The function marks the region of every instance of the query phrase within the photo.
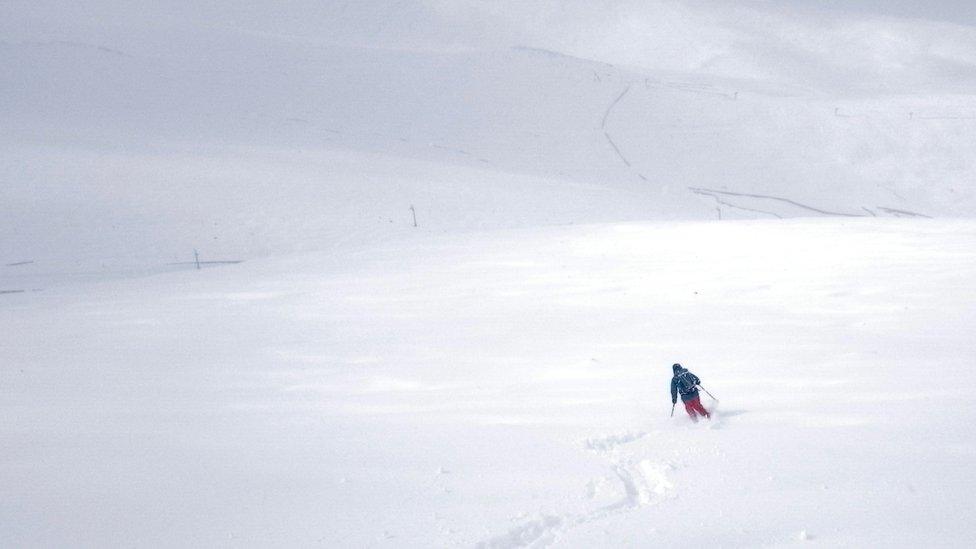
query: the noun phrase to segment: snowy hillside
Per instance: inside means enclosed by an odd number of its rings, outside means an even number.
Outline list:
[[[831,547],[969,547],[976,539],[968,508],[974,486],[976,379],[972,374],[976,263],[976,223],[925,220],[774,221],[607,225],[420,238],[340,256],[313,255],[30,295],[4,297],[3,446],[0,546],[75,546],[578,547],[781,546],[807,538]],[[669,419],[670,364],[677,359],[692,369],[720,401],[714,421],[693,425],[680,411]]]
[[[632,220],[856,216],[970,216],[976,207],[971,182],[976,174],[971,145],[976,139],[976,30],[939,23],[842,17],[829,13],[779,12],[717,4],[617,3],[601,10],[585,2],[536,5],[416,2],[294,3],[291,10],[217,2],[196,10],[106,2],[84,7],[58,2],[5,3],[0,14],[2,200],[4,263],[32,260],[54,272],[118,271],[187,260],[194,247],[211,259],[238,259],[339,245],[354,235],[399,233],[412,226],[411,204],[424,228],[435,231]]]
[[[0,547],[763,547],[813,543],[831,547],[972,547],[976,541],[968,510],[974,486],[976,271],[976,27],[753,1],[401,0],[165,3],[17,1],[0,3],[0,514]],[[687,365],[721,401],[703,398],[716,417],[696,424],[667,404],[672,362]]]

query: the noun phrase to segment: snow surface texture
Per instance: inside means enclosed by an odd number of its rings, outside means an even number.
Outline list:
[[[746,222],[606,225],[412,238],[339,256],[320,254],[32,294],[6,296],[0,329],[4,335],[2,546],[228,545],[439,546],[762,546],[794,543],[801,533],[831,546],[971,546],[976,540],[968,503],[976,486],[970,467],[976,455],[972,325],[976,319],[976,223],[923,220],[775,220]],[[720,400],[714,421],[692,424],[680,409],[669,419],[670,363],[681,359]]]
[[[450,1],[241,3],[69,2],[0,2],[0,455],[0,546],[648,547],[728,546],[973,547],[976,535],[969,511],[974,485],[976,266],[976,96],[976,29],[960,25],[731,2]],[[704,399],[715,419],[695,424],[667,405],[670,365],[678,360],[695,372],[722,403]]]

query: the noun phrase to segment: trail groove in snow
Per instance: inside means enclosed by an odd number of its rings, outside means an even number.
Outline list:
[[[605,137],[618,156],[629,169],[631,165],[629,160],[625,157],[619,148],[608,133],[604,132]]]
[[[589,499],[596,498],[596,486],[609,487],[618,496],[609,502],[582,513],[543,514],[521,523],[503,534],[492,537],[477,544],[478,549],[511,549],[521,547],[545,547],[555,542],[559,535],[575,528],[661,502],[672,495],[675,487],[668,474],[674,467],[671,463],[654,460],[644,456],[641,450],[628,451],[623,448],[647,437],[649,433],[642,431],[623,433],[588,439],[583,442],[582,447],[603,457],[608,460],[608,474],[602,478],[591,480],[586,489]],[[616,487],[611,486],[612,481],[617,483]]]
[[[641,451],[625,451],[626,446],[644,439],[650,433],[642,432],[628,433],[587,440],[584,445],[588,449],[606,458],[610,464],[610,469],[622,485],[624,497],[617,502],[598,509],[588,517],[588,521],[604,516],[609,512],[621,509],[634,509],[655,503],[670,494],[674,487],[667,475],[667,471],[673,468],[669,463],[657,462],[645,457]]]
[[[778,213],[740,206],[721,199],[720,197],[713,193],[699,189],[691,188],[692,192],[700,195],[712,197],[719,206],[725,206],[745,211],[770,215],[777,218],[783,218]],[[717,207],[719,219],[722,219],[721,208]]]
[[[601,129],[606,129],[606,125],[609,117],[613,109],[622,99],[629,91],[631,87],[631,84],[628,84],[624,90],[615,98],[607,108],[603,117],[601,124]]]
[[[878,209],[894,215],[898,217],[917,217],[931,219],[932,217],[927,215],[915,212],[904,210],[877,206]]]
[[[480,542],[475,546],[479,549],[512,549],[522,547],[550,545],[554,540],[555,532],[564,522],[564,518],[552,515],[544,515],[540,518],[528,521],[515,527],[505,534]]]
[[[601,128],[607,141],[618,156],[628,169],[632,169],[632,164],[628,158],[623,153],[606,129],[608,119],[614,108],[631,89],[632,84],[628,84],[624,89],[611,103],[606,110],[601,123]],[[647,178],[640,174],[636,174],[643,180],[647,182]]]
[[[842,217],[866,217],[862,214],[855,214],[840,212],[836,212],[825,210],[804,204],[798,202],[787,198],[768,195],[745,193],[726,191],[697,187],[689,187],[689,189],[700,194],[706,194],[710,193],[728,196],[734,196],[763,199],[771,200],[789,204],[806,210],[815,212],[824,215]]]

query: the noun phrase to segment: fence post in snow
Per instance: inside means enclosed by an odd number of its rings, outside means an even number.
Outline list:
[[[418,226],[417,223],[416,213],[415,209],[413,205],[410,205],[410,209],[412,213],[413,219],[413,226],[416,227]]]
[[[195,265],[197,270],[200,270],[201,268],[200,264],[198,251],[194,248]]]

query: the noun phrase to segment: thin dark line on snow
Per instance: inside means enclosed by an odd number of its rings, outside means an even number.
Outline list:
[[[601,123],[601,129],[605,130],[607,121],[613,109],[620,101],[629,91],[631,87],[631,84],[628,84],[627,86],[608,107],[605,113]]]
[[[692,191],[719,194],[729,196],[735,196],[773,200],[793,205],[797,207],[825,215],[844,217],[865,217],[865,215],[830,211],[803,204],[787,198],[768,195],[745,193],[741,193],[703,188],[689,187]]]
[[[747,211],[769,215],[774,217],[782,219],[782,216],[774,212],[745,207],[734,204],[723,200],[715,194],[706,190],[689,187],[691,191],[697,194],[710,197],[715,200],[717,204],[746,211]],[[719,217],[721,220],[721,211],[719,208]]]
[[[877,206],[878,209],[898,216],[920,217],[923,218],[932,219],[932,217],[924,214],[903,210]]]
[[[631,164],[627,158],[623,154],[607,132],[604,132],[605,137],[621,160],[622,160],[627,167],[630,168]]]

